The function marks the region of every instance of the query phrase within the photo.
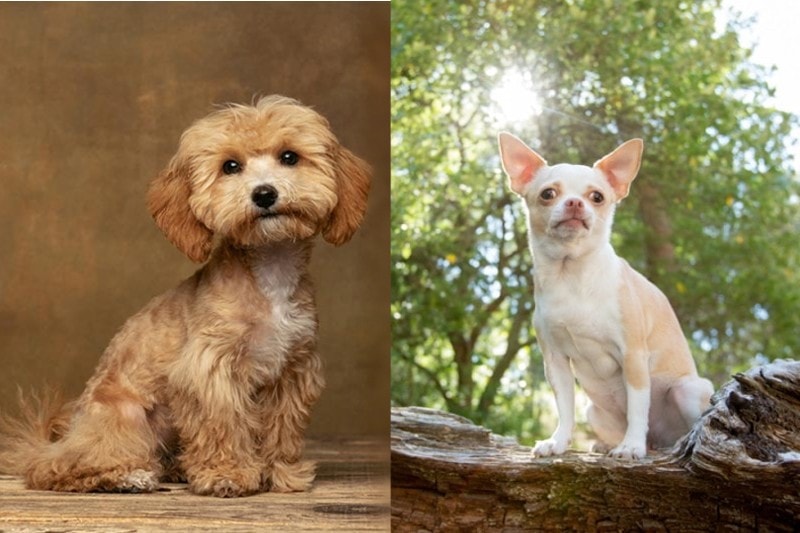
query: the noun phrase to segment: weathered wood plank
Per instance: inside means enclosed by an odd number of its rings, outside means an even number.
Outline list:
[[[24,490],[21,479],[8,476],[0,476],[0,531],[46,532],[111,531],[125,532],[211,530],[230,532],[259,531],[303,531],[326,530],[357,531],[389,531],[389,490],[388,442],[375,440],[347,441],[310,441],[306,456],[319,462],[317,479],[311,492],[287,494],[267,493],[239,499],[220,499],[191,495],[183,484],[168,484],[155,494],[75,494]]]
[[[698,421],[691,433],[668,454],[651,456],[640,462],[621,462],[603,455],[572,452],[556,458],[531,458],[530,449],[509,438],[497,436],[463,418],[433,410],[418,408],[392,409],[392,528],[396,532],[454,531],[800,531],[800,363],[792,362],[753,370],[738,376],[715,396],[713,408]]]

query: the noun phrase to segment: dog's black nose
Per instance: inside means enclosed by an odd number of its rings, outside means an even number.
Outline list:
[[[278,199],[278,193],[276,189],[269,185],[262,185],[254,188],[251,199],[259,208],[267,209],[273,205]]]

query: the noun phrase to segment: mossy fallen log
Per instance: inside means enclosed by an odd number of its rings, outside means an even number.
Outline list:
[[[800,362],[777,362],[737,375],[714,396],[711,407],[687,435],[669,452],[649,456],[641,462],[622,462],[598,454],[573,452],[557,457],[532,459],[529,448],[520,445],[512,438],[498,436],[464,418],[439,411],[414,407],[392,409],[392,525],[394,531],[755,531],[800,531]]]

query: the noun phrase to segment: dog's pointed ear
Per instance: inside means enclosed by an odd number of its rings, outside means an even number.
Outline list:
[[[339,147],[335,160],[335,168],[337,183],[337,203],[322,233],[325,240],[337,246],[347,242],[353,235],[361,223],[367,207],[367,201],[371,178],[371,170],[368,164],[343,147]]]
[[[147,197],[148,208],[156,223],[170,242],[192,260],[196,262],[203,262],[208,259],[212,246],[213,232],[199,221],[192,211],[189,204],[190,190],[188,165],[179,154],[174,156],[167,167],[151,182]]]
[[[603,171],[617,196],[617,200],[621,200],[627,196],[629,191],[630,185],[636,176],[639,170],[643,151],[643,139],[636,138],[627,141],[613,151],[596,162],[594,167]]]
[[[523,142],[515,136],[506,132],[501,132],[498,136],[498,141],[502,165],[503,169],[509,178],[509,184],[512,191],[523,197],[525,189],[539,170],[547,165],[547,161],[530,148]]]

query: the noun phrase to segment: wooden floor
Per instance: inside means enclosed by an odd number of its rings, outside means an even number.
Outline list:
[[[0,532],[87,532],[206,531],[235,532],[258,531],[390,531],[389,445],[387,441],[350,440],[346,441],[309,441],[306,456],[319,462],[314,489],[307,493],[281,494],[269,493],[238,499],[222,499],[196,496],[187,492],[185,485],[169,484],[154,494],[83,494],[59,493],[25,490],[21,479],[0,475]]]

